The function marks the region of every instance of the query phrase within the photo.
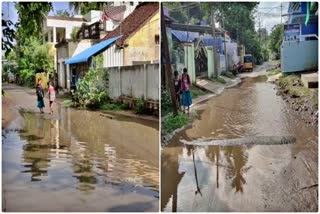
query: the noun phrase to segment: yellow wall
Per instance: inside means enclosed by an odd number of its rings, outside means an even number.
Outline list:
[[[41,78],[41,81],[44,88],[47,89],[48,87],[48,74],[43,72],[44,73],[37,73],[35,79],[35,86],[37,83],[39,78]]]
[[[158,11],[153,17],[146,22],[140,29],[125,41],[129,45],[124,48],[124,65],[132,65],[134,61],[159,61],[159,49],[160,45],[155,43],[155,37],[156,35],[160,36],[160,14]]]

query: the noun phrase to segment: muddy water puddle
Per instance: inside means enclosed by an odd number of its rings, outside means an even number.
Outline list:
[[[283,183],[281,176],[290,162],[302,151],[307,149],[317,151],[318,132],[311,127],[306,126],[297,115],[292,113],[273,88],[272,84],[266,83],[263,77],[245,78],[240,86],[227,90],[220,96],[215,97],[197,108],[200,118],[193,123],[191,127],[181,132],[172,139],[168,146],[163,148],[161,159],[161,171],[162,175],[161,182],[161,209],[166,212],[177,211],[289,211],[293,209],[289,204],[282,203],[288,195],[284,194],[291,191],[294,185]],[[291,136],[296,139],[295,143],[283,145],[202,146],[185,145],[181,142],[203,139],[233,139],[250,138],[250,136]],[[317,152],[312,152],[315,165],[317,164]],[[310,171],[318,172],[316,167]],[[305,173],[306,178],[311,176]],[[314,178],[317,180],[317,172]]]
[[[24,128],[20,132],[4,130],[3,135],[3,196],[4,208],[8,211],[130,211],[157,211],[159,194],[158,143],[158,123],[123,117],[111,119],[101,116],[98,112],[80,111],[67,108],[60,108],[56,115],[50,117],[32,113],[23,113],[24,121]]]

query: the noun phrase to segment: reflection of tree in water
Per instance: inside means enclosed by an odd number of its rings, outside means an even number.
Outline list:
[[[183,147],[179,146],[179,140],[177,136],[175,136],[169,146],[164,149],[161,155],[161,210],[163,210],[168,203],[171,197],[172,199],[172,212],[177,212],[178,202],[178,187],[180,182],[184,176],[185,172],[179,172],[179,157],[183,152]],[[188,154],[192,155],[191,154],[191,149],[187,147],[188,149]]]
[[[95,189],[94,184],[96,184],[98,181],[95,174],[94,165],[92,161],[92,157],[89,151],[82,150],[86,147],[81,147],[83,149],[78,148],[80,152],[78,153],[75,152],[72,156],[73,170],[74,174],[73,177],[77,178],[78,182],[78,186],[77,188],[82,191],[87,191]],[[78,142],[78,145],[80,148],[80,144]]]
[[[232,188],[235,188],[236,192],[243,192],[243,186],[246,182],[246,181],[243,176],[243,173],[247,172],[249,168],[250,167],[245,167],[248,157],[243,147],[240,146],[236,147],[228,146],[230,147],[225,147],[223,148],[226,159],[228,164],[227,169],[227,177],[233,178],[232,179]]]
[[[50,124],[45,121],[45,119],[36,116],[36,115],[28,113],[23,114],[25,119],[25,123],[24,130],[21,134],[21,137],[27,141],[23,148],[23,153],[22,157],[23,159],[24,165],[23,165],[26,169],[21,172],[26,173],[31,173],[31,181],[41,181],[40,177],[46,175],[49,165],[50,143],[48,133],[46,133],[46,130],[50,130]]]
[[[225,157],[226,160],[228,165],[226,166],[227,176],[228,178],[232,178],[232,188],[235,188],[236,192],[243,192],[243,186],[246,182],[246,181],[243,176],[243,172],[244,173],[250,168],[246,167],[245,167],[248,158],[244,148],[239,146],[237,147],[227,146],[229,147],[211,146],[205,150],[206,155],[211,161],[215,163],[216,167],[216,187],[219,188],[219,167],[222,165],[218,163],[221,162],[220,158]],[[220,151],[224,151],[224,156],[220,155]]]
[[[78,179],[79,183],[79,189],[82,190],[89,190],[94,189],[94,185],[89,185],[91,184],[95,184],[97,183],[97,179],[94,175],[93,169],[93,165],[89,158],[84,158],[86,159],[82,159],[75,163],[74,164],[73,169],[74,167],[74,177]]]

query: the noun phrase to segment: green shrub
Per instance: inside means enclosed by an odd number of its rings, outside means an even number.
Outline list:
[[[281,69],[279,68],[275,68],[268,71],[268,76],[271,76],[281,73]]]
[[[164,133],[170,133],[177,129],[182,127],[188,124],[191,120],[187,115],[181,112],[179,112],[177,116],[174,117],[172,113],[169,114],[165,119],[163,123],[163,129]]]
[[[75,106],[79,106],[94,109],[96,109],[100,107],[107,101],[108,97],[103,81],[101,79],[101,74],[99,74],[96,70],[90,69],[83,78],[77,84],[77,89],[73,97],[74,105]]]
[[[138,98],[140,99],[137,99],[135,107],[135,112],[138,114],[144,114],[146,112],[146,108],[145,101],[143,98]]]
[[[192,86],[190,90],[191,94],[193,99],[197,98],[197,97],[205,95],[206,93],[205,91],[193,85]]]
[[[214,77],[213,80],[213,81],[218,82],[224,84],[227,82],[221,77],[219,75],[218,77]]]
[[[102,105],[101,108],[103,110],[110,110],[115,111],[128,110],[129,108],[130,107],[126,104],[114,103],[106,103]]]
[[[168,115],[167,114],[170,112],[172,112],[172,104],[170,95],[169,90],[168,90],[164,88],[162,88],[161,93],[161,112],[162,116]]]
[[[227,72],[223,72],[221,75],[225,76],[229,78],[234,79],[235,77],[235,75],[230,71],[225,71]]]
[[[64,106],[68,107],[71,106],[72,106],[72,100],[64,100],[63,102]]]

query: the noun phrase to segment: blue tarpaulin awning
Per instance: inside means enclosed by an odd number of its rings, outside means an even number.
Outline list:
[[[104,51],[106,49],[118,39],[122,37],[122,35],[115,37],[106,40],[94,45],[78,54],[75,56],[70,58],[65,61],[65,64],[74,64],[78,63],[87,62],[88,61],[90,57],[95,56],[100,53]]]

